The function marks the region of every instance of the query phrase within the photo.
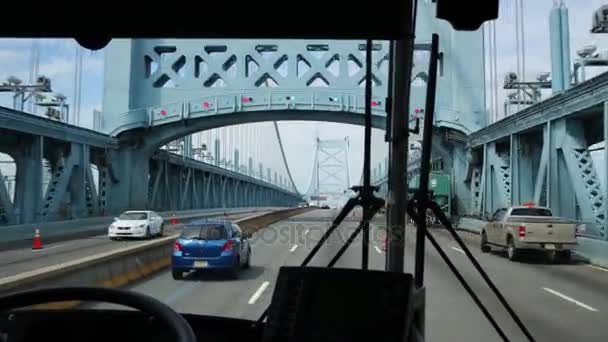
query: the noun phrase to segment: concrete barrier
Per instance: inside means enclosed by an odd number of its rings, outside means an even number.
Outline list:
[[[127,247],[86,257],[76,260],[0,279],[0,295],[26,290],[47,287],[74,286],[90,286],[121,287],[146,277],[170,265],[170,257],[174,242],[178,234],[173,235],[153,240],[134,246]],[[235,221],[246,231],[252,232],[290,216],[311,210],[307,208],[290,208],[269,213],[255,214]],[[45,304],[38,307],[49,308],[68,308],[80,304],[76,302],[62,302],[58,303]]]
[[[578,245],[575,251],[576,253],[586,259],[591,264],[603,267],[608,267],[608,241],[601,240],[583,237],[577,237]]]
[[[482,229],[485,225],[486,221],[481,220],[473,218],[461,217],[463,218],[460,218],[457,225],[456,224],[456,229],[471,232],[476,234],[480,234]]]
[[[109,217],[101,217],[63,221],[48,222],[20,225],[0,226],[0,250],[4,250],[21,247],[31,244],[35,229],[39,229],[42,238],[44,243],[60,241],[98,235],[105,233],[115,217],[111,216]],[[208,209],[181,211],[175,212],[163,212],[159,213],[165,220],[166,224],[170,223],[170,220],[174,213],[179,221],[221,215],[225,212],[233,214],[254,212],[266,209],[264,208],[217,208],[213,209]]]

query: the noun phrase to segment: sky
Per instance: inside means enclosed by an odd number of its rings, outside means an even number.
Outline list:
[[[279,126],[287,155],[287,159],[297,187],[303,192],[307,188],[314,156],[314,143],[317,133],[321,139],[342,139],[348,136],[351,142],[349,160],[351,179],[351,184],[359,182],[362,166],[363,128],[349,125],[307,122],[280,122]],[[553,0],[524,0],[524,11],[526,70],[526,80],[535,79],[537,74],[543,71],[550,71],[549,34],[549,11],[553,4]],[[51,78],[54,91],[62,93],[70,99],[74,93],[74,62],[77,46],[76,42],[70,39],[39,39],[40,53],[40,74]],[[92,110],[101,110],[103,82],[103,50],[98,52],[84,51],[80,125],[89,128],[93,127]],[[576,50],[591,43],[596,44],[600,50],[608,50],[608,35],[594,35],[589,32],[592,12],[606,2],[599,0],[565,0],[569,9],[570,43],[574,63]],[[500,17],[497,21],[498,83],[501,84],[505,73],[516,69],[514,0],[501,0],[501,10]],[[30,76],[31,54],[32,39],[0,39],[0,82],[11,76],[15,76],[27,82]],[[386,152],[386,146],[383,142],[383,132],[374,130],[372,157],[374,166],[383,159]],[[10,94],[0,93],[0,105],[12,107],[12,99]],[[501,105],[506,97],[505,91],[499,91],[499,102]],[[499,118],[505,116],[500,105]],[[589,73],[593,75],[603,71],[598,69]]]

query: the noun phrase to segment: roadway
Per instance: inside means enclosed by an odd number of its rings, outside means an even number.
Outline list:
[[[0,278],[6,277],[59,264],[92,255],[107,252],[129,246],[134,246],[148,241],[136,238],[113,241],[108,238],[106,234],[83,238],[73,239],[46,244],[42,236],[43,249],[33,250],[29,247],[20,248],[0,251]],[[170,220],[165,218],[165,225],[164,229],[165,235],[170,235],[179,231],[183,226],[182,221],[175,225],[171,224]],[[251,211],[246,213],[230,214],[227,217],[231,219],[237,219],[252,215]],[[260,214],[268,211],[261,210],[256,212]],[[221,214],[213,217],[223,217]],[[193,220],[194,219],[190,219],[185,222]]]
[[[608,285],[608,271],[578,262],[567,265],[550,265],[534,259],[528,262],[512,263],[499,253],[483,254],[479,250],[477,237],[467,233],[461,233],[466,243],[538,341],[604,341],[608,333],[604,313],[608,311],[608,297],[604,294]],[[129,287],[132,290],[150,295],[168,304],[180,312],[216,315],[249,319],[256,319],[270,302],[278,269],[281,265],[298,265],[329,224],[329,220],[337,213],[333,210],[316,210],[276,223],[257,233],[252,240],[253,249],[252,268],[242,272],[239,280],[228,280],[219,275],[192,275],[181,281],[173,280],[168,269]],[[427,335],[429,341],[496,341],[501,340],[428,242],[426,252],[425,282],[427,289]],[[496,318],[512,341],[526,341],[524,337],[462,253],[446,232],[434,229],[433,234]],[[383,270],[385,255],[382,249],[381,234],[373,233],[370,251],[370,268]],[[338,262],[337,267],[360,268],[360,243],[358,239]],[[319,266],[325,265],[337,251],[338,242],[334,238],[330,244],[322,248],[311,264]],[[407,272],[413,272],[415,229],[408,229],[406,255]],[[342,232],[353,230],[356,224],[352,220],[343,224]],[[382,219],[373,224],[375,232]],[[111,307],[111,305],[101,305],[97,307]]]

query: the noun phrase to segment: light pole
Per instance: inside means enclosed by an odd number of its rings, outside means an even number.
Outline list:
[[[509,98],[504,102],[504,115],[508,116],[508,108],[512,105],[531,105],[541,101],[541,89],[551,89],[550,73],[546,72],[540,73],[537,77],[536,81],[531,81],[525,82],[519,81],[517,73],[510,72],[505,76],[503,88],[507,90],[516,90],[506,96]]]

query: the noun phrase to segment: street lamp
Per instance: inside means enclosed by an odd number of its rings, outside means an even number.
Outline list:
[[[592,18],[592,22],[591,33],[608,33],[608,5],[602,5],[599,9],[595,11]]]
[[[56,119],[60,121],[68,122],[69,116],[69,105],[65,103],[67,97],[60,93],[48,93],[36,93],[34,97],[36,101],[35,104],[42,107],[47,107],[46,115],[50,118]],[[54,108],[59,107],[59,110]]]
[[[540,82],[550,82],[550,72],[543,72],[537,75],[537,80]]]
[[[587,45],[582,48],[578,50],[577,51],[577,55],[582,58],[585,59],[591,57],[597,57],[597,46],[595,45]]]
[[[606,56],[606,50],[601,53],[597,51],[597,45],[587,45],[577,51],[578,58],[574,65],[574,72],[575,82],[579,83],[578,82],[578,74],[577,70],[580,69],[581,71],[581,81],[586,81],[586,67],[597,67],[599,66],[604,67],[608,66],[608,56]]]

